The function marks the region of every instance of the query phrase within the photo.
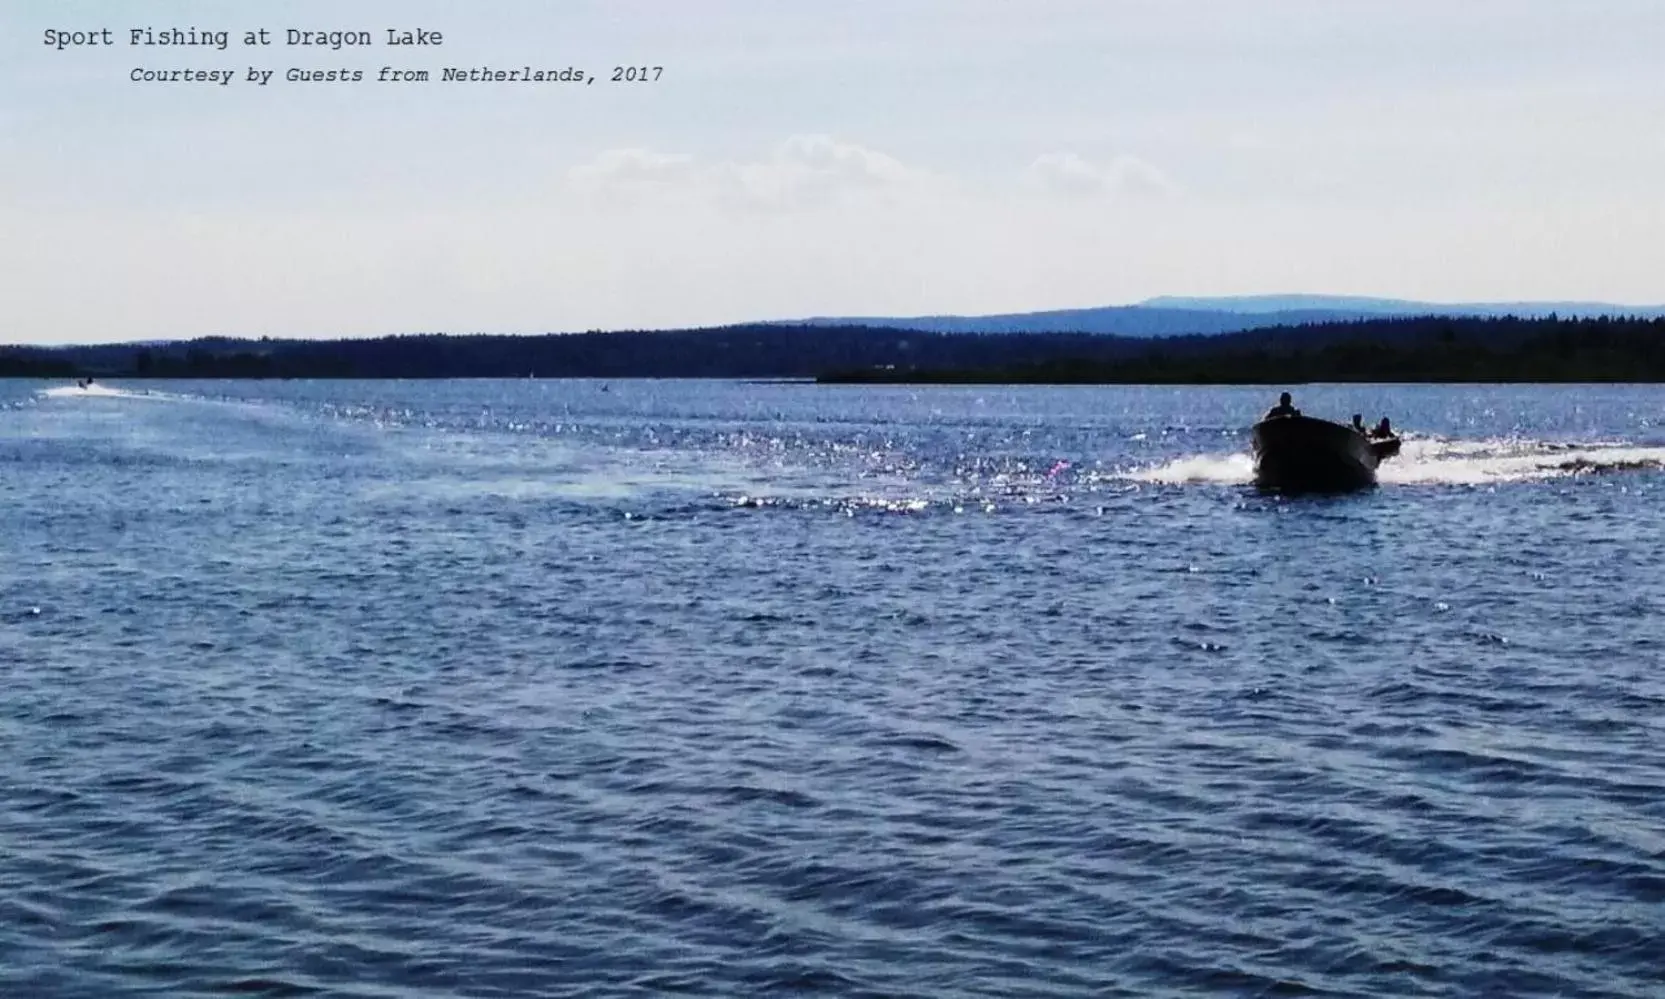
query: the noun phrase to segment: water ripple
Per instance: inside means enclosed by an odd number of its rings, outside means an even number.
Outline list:
[[[1360,497],[1300,502],[1256,496],[1241,485],[1241,423],[1265,404],[1242,390],[857,389],[705,383],[532,383],[177,384],[143,397],[0,387],[0,498],[6,505],[0,603],[0,995],[1001,995],[1657,996],[1665,926],[1665,694],[1657,466],[1658,400],[1645,389],[1593,387],[1573,423],[1550,392],[1502,387],[1314,387],[1308,408],[1394,412],[1396,424],[1426,430],[1402,478]]]

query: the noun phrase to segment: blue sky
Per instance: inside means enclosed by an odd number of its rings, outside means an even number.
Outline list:
[[[827,314],[973,313],[1117,304],[1152,296],[1308,292],[1455,300],[1594,299],[1637,304],[1665,301],[1657,258],[1665,227],[1665,5],[1654,0],[1464,0],[1462,4],[1416,0],[843,0],[623,0],[192,3],[3,0],[0,20],[0,342],[82,342],[211,334],[295,336],[660,327]],[[603,78],[592,85],[283,83],[288,68],[514,67],[580,67]],[[230,29],[229,49],[128,46],[130,27]],[[337,51],[281,45],[283,29],[372,30],[377,46]],[[231,85],[131,83],[133,68],[236,69]],[[42,44],[44,30],[109,27],[116,46],[56,51]],[[440,29],[445,44],[425,51],[379,45],[387,27]],[[612,66],[664,66],[657,84],[610,84]],[[242,32],[267,27],[280,44],[246,49]],[[243,79],[251,65],[278,71],[266,88]]]

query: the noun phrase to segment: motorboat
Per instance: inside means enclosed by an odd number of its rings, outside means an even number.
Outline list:
[[[1252,433],[1256,486],[1284,492],[1336,492],[1367,488],[1375,485],[1378,464],[1397,453],[1401,444],[1396,436],[1370,436],[1351,426],[1297,414],[1271,416],[1254,425]]]

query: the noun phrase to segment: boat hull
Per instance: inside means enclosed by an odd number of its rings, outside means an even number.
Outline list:
[[[1347,426],[1306,416],[1284,416],[1261,421],[1252,429],[1256,485],[1262,488],[1286,492],[1341,492],[1368,488],[1375,485],[1377,467],[1387,448],[1378,448],[1362,434]]]

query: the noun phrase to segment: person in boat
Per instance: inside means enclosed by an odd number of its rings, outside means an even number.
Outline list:
[[[1372,431],[1371,436],[1378,439],[1390,438],[1394,436],[1391,425],[1390,420],[1384,416]]]
[[[1287,391],[1280,394],[1278,405],[1268,410],[1264,419],[1269,419],[1288,416],[1300,416],[1300,411],[1292,405],[1292,397]]]
[[[1367,435],[1367,429],[1362,422],[1362,414],[1356,413],[1352,415],[1352,429],[1363,435]]]

